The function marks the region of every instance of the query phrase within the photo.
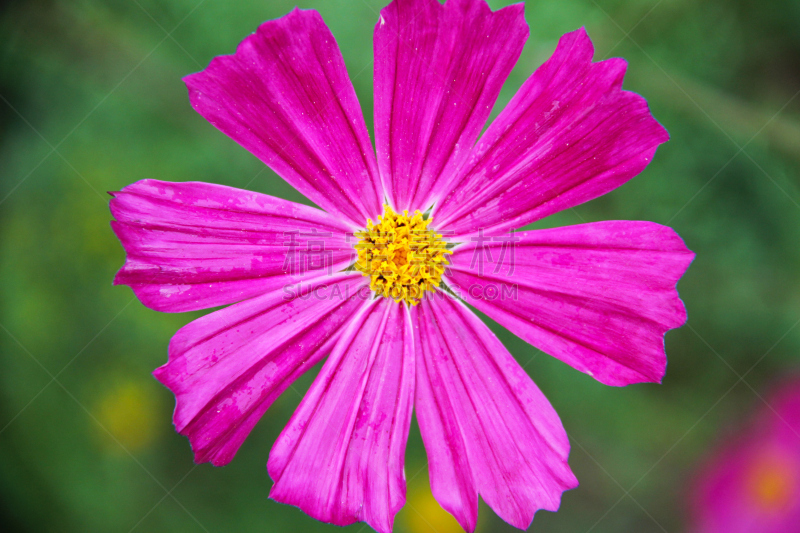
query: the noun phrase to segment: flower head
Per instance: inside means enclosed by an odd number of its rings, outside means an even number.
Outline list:
[[[605,194],[643,171],[667,136],[640,96],[620,89],[626,65],[617,58],[593,64],[593,46],[583,28],[562,37],[552,57],[536,71],[481,137],[481,132],[503,84],[521,52],[528,33],[521,3],[492,12],[483,0],[394,0],[382,11],[375,29],[375,151],[335,40],[317,12],[296,9],[283,18],[264,23],[229,56],[216,57],[204,71],[186,77],[191,105],[214,125],[246,148],[322,209],[304,206],[265,195],[210,184],[142,181],[122,189],[112,201],[113,227],[129,255],[115,282],[130,285],[145,305],[163,311],[184,311],[229,305],[185,326],[171,339],[168,362],[154,375],[176,395],[175,427],[190,440],[196,461],[225,465],[272,402],[300,375],[328,355],[322,370],[272,449],[268,464],[272,499],[297,506],[315,518],[340,525],[363,521],[386,533],[405,500],[404,453],[413,407],[428,455],[432,493],[467,531],[476,528],[479,495],[508,523],[526,529],[538,509],[557,510],[562,492],[578,484],[567,463],[570,444],[557,414],[533,382],[485,324],[466,305],[472,305],[535,346],[610,386],[662,379],[665,369],[663,333],[684,323],[687,315],[674,287],[694,256],[671,229],[648,222],[604,222],[555,229],[508,233],[513,229]]]
[[[786,533],[797,531],[800,520],[800,434],[800,380],[794,379],[786,382],[765,399],[766,405],[760,409],[753,421],[743,428],[738,438],[719,449],[700,471],[691,496],[693,531],[701,533]]]

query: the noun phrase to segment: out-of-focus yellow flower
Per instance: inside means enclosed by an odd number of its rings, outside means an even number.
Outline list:
[[[145,383],[128,381],[121,383],[100,398],[96,417],[105,429],[99,428],[102,446],[111,452],[124,452],[119,443],[131,452],[147,447],[153,441],[157,434],[157,406],[149,389]]]
[[[427,483],[421,483],[409,488],[406,505],[403,512],[408,530],[412,533],[463,533],[463,530],[453,516],[443,509],[434,498]],[[480,529],[480,525],[475,530]]]

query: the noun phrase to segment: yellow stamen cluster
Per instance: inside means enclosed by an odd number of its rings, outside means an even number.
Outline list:
[[[431,219],[424,219],[422,214],[417,210],[411,217],[406,210],[401,214],[396,213],[387,205],[377,224],[373,224],[371,219],[367,221],[367,230],[355,234],[359,240],[356,246],[358,257],[355,268],[371,278],[370,287],[377,294],[394,299],[397,303],[404,301],[411,305],[417,305],[424,295],[425,291],[433,291],[440,283],[445,267],[448,263],[446,255],[451,253],[441,235],[428,228]]]

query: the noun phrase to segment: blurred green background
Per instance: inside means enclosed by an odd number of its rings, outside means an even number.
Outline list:
[[[165,361],[170,335],[201,313],[166,315],[143,308],[128,288],[110,284],[125,255],[109,227],[108,192],[144,178],[209,181],[305,201],[271,171],[191,110],[181,76],[202,69],[214,55],[230,53],[260,22],[285,15],[295,4],[285,0],[31,0],[0,3],[0,432],[0,528],[4,531],[336,531],[293,508],[267,500],[271,482],[264,468],[270,447],[301,398],[290,390],[272,407],[228,467],[194,466],[188,442],[171,428],[172,395],[149,375]],[[687,529],[685,494],[699,462],[754,411],[774,380],[796,370],[800,349],[800,96],[800,3],[796,0],[533,0],[526,5],[530,39],[496,106],[495,115],[536,67],[550,55],[560,34],[585,25],[596,46],[596,59],[620,55],[630,62],[626,88],[643,94],[672,137],[641,176],[603,198],[543,221],[541,227],[608,219],[642,219],[674,226],[698,257],[678,287],[690,313],[687,326],[666,335],[669,368],[663,384],[608,388],[542,353],[493,324],[493,328],[555,406],[572,440],[571,464],[582,486],[565,494],[559,513],[539,512],[531,529],[538,532],[673,532]],[[371,130],[372,126],[372,32],[382,0],[298,0],[300,7],[319,9],[338,40]],[[414,422],[406,456],[410,504],[397,516],[396,531],[449,533],[457,530],[430,499],[424,450]],[[512,531],[483,505],[479,531]],[[313,379],[306,375],[296,387],[302,391]],[[347,531],[368,531],[359,523]],[[495,10],[506,2],[489,0]]]

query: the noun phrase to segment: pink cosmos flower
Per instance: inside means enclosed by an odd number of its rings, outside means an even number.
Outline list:
[[[800,378],[782,384],[767,400],[768,406],[764,407],[737,439],[718,450],[700,471],[691,494],[692,520],[691,533],[800,533]]]
[[[664,333],[685,323],[686,313],[674,287],[694,256],[671,229],[649,222],[614,221],[515,233],[509,231],[612,191],[642,171],[668,136],[639,95],[621,89],[626,63],[618,58],[592,64],[593,45],[583,29],[562,36],[552,57],[536,71],[478,141],[502,85],[522,51],[528,32],[521,3],[492,12],[483,0],[395,0],[382,11],[375,29],[375,153],[337,43],[317,12],[297,9],[280,19],[264,23],[229,56],[216,57],[204,71],[186,77],[191,103],[201,115],[268,165],[322,210],[261,194],[211,184],[144,181],[126,187],[111,201],[114,228],[128,255],[114,283],[129,285],[145,305],[159,311],[179,312],[229,305],[185,326],[171,339],[168,363],[154,375],[176,395],[175,427],[189,438],[197,462],[228,463],[261,416],[294,380],[328,355],[321,372],[270,452],[271,499],[297,506],[314,518],[340,525],[361,521],[387,533],[405,500],[404,453],[413,407],[427,451],[433,495],[469,532],[476,526],[479,494],[507,523],[526,529],[538,509],[557,510],[562,492],[578,484],[567,463],[569,442],[558,416],[534,383],[484,323],[466,305],[474,306],[525,340],[607,385],[660,381],[665,372]]]

